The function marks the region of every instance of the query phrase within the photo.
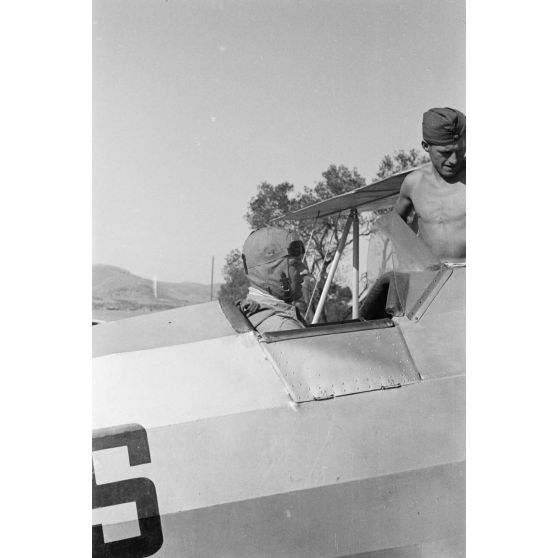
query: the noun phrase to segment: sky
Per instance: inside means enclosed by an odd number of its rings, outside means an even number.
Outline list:
[[[465,112],[465,0],[339,0],[333,1],[93,0],[93,104],[93,263],[115,264],[141,276],[165,281],[210,283],[211,259],[215,256],[215,282],[221,281],[225,255],[235,248],[240,249],[250,230],[244,216],[260,182],[292,182],[298,190],[315,184],[331,163],[355,168],[371,183],[382,157],[399,149],[420,148],[422,112],[434,106],[450,106]]]

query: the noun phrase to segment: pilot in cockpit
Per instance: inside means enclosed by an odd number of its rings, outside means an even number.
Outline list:
[[[305,250],[302,242],[296,234],[280,228],[267,227],[252,232],[245,241],[242,255],[245,271],[249,280],[249,290],[247,298],[239,304],[241,308],[254,327],[260,332],[264,332],[304,328],[306,325],[294,303],[302,297],[303,276],[307,269],[303,259]]]

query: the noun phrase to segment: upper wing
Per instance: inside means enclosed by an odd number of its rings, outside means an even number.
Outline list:
[[[311,205],[305,208],[287,214],[274,220],[282,219],[297,220],[320,218],[352,209],[357,208],[363,211],[393,206],[397,198],[404,178],[410,173],[424,166],[417,167],[406,170],[371,184]]]

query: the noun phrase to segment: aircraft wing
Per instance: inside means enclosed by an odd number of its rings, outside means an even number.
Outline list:
[[[371,184],[311,205],[302,209],[283,215],[280,219],[294,220],[315,219],[324,217],[357,208],[361,211],[390,207],[394,204],[398,196],[404,178],[410,173],[425,166],[425,165],[406,170]]]

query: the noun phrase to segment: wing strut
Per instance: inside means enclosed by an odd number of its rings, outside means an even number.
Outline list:
[[[353,278],[352,301],[352,319],[359,319],[359,217],[357,208],[353,208],[351,211],[351,215],[353,220],[353,244],[352,248],[353,252]]]
[[[345,225],[342,236],[336,250],[336,252],[328,274],[324,288],[322,293],[314,316],[312,320],[312,324],[316,324],[320,318],[329,290],[332,281],[345,245],[347,237],[351,224],[354,220],[354,211],[353,209]],[[358,288],[357,290],[357,298],[358,296]],[[353,294],[353,301],[354,299],[354,292]]]
[[[309,315],[316,291],[319,285],[319,279],[315,281],[315,282],[304,318],[307,320]],[[333,231],[328,242],[326,250],[325,255],[329,254],[331,244],[334,235]],[[323,258],[322,264],[318,272],[318,277],[321,278],[322,276],[322,272],[324,268],[326,260],[326,257]],[[340,214],[338,214],[334,224],[336,228],[339,221]],[[318,217],[315,218],[315,224],[317,223]],[[315,242],[317,246],[317,241],[315,241]],[[310,242],[312,238],[311,235]]]

